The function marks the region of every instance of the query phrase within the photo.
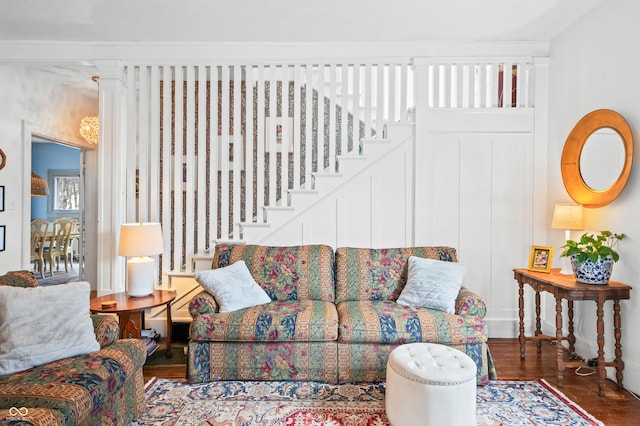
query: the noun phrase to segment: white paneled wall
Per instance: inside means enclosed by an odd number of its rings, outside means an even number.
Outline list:
[[[459,260],[466,265],[465,285],[484,297],[489,309],[488,318],[492,336],[515,336],[517,286],[513,278],[512,268],[525,265],[532,237],[531,211],[533,207],[534,191],[532,172],[533,154],[533,110],[512,111],[508,114],[498,111],[473,112],[460,110],[433,110],[424,117],[432,124],[426,141],[416,143],[417,160],[422,166],[416,168],[416,245],[446,244],[458,248]]]

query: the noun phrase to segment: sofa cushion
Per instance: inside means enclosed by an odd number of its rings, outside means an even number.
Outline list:
[[[410,255],[408,262],[408,275],[406,284],[397,300],[398,304],[406,306],[423,307],[440,310],[451,314],[455,313],[455,302],[461,286],[465,270],[464,266],[456,262],[449,262],[431,259],[420,258]]]
[[[338,342],[343,343],[379,343],[392,344],[417,342],[440,343],[449,345],[455,344],[481,343],[487,341],[487,334],[486,325],[483,319],[469,316],[460,316],[426,308],[416,308],[400,305],[391,301],[349,301],[338,303],[337,309],[340,320]]]
[[[88,282],[76,282],[48,287],[25,288],[0,286],[0,375],[12,373],[49,362],[98,350],[100,346],[96,339],[92,321],[89,314],[89,299],[90,287]]]
[[[326,245],[313,245],[273,247],[254,245],[218,245],[215,251],[211,269],[227,266],[240,260],[244,260],[251,274],[258,284],[265,290],[272,300],[295,300],[310,299],[327,301],[331,302],[335,300],[334,275],[333,271],[334,257],[333,249]]]
[[[271,299],[261,287],[256,283],[243,260],[240,260],[226,267],[196,272],[194,276],[197,282],[206,290],[213,295],[219,307],[219,312],[229,312],[271,302]]]
[[[415,256],[446,261],[457,261],[456,250],[450,247],[418,247],[377,249],[341,247],[336,250],[336,303],[348,300],[396,300],[405,284],[407,276],[407,261],[410,256]]]
[[[231,312],[197,316],[190,325],[190,340],[195,341],[233,341],[256,342],[327,341],[336,341],[338,334],[338,319],[335,305],[329,302],[306,300],[297,301],[277,301],[264,305],[255,306],[247,309]]]

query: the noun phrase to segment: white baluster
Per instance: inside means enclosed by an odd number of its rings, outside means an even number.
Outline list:
[[[230,71],[228,65],[223,65],[222,69],[221,86],[222,84],[221,117],[220,159],[221,181],[220,201],[221,205],[220,213],[221,219],[221,233],[222,239],[229,239],[231,230],[231,227],[229,222],[230,210],[229,170],[229,156],[230,110]]]
[[[182,236],[183,222],[183,193],[182,189],[183,179],[183,161],[182,157],[183,149],[183,112],[184,90],[183,85],[184,81],[183,68],[179,66],[175,68],[175,84],[174,121],[175,125],[174,142],[174,155],[173,162],[174,170],[173,193],[174,197],[173,220],[173,255],[174,269],[181,270],[183,257],[182,248],[183,234]]]
[[[219,103],[220,98],[219,87],[220,76],[217,64],[210,67],[209,88],[209,115],[210,119],[209,128],[209,153],[210,157],[209,180],[209,233],[210,243],[221,237],[218,228],[219,202],[218,191],[220,155],[221,151],[219,141],[218,119]]]
[[[246,199],[245,214],[245,222],[253,223],[254,197],[253,185],[254,179],[254,119],[254,104],[257,100],[254,90],[254,68],[250,64],[245,67],[246,107],[246,128],[245,126],[246,139],[244,142],[244,166],[246,179],[245,182]]]
[[[241,220],[241,194],[242,190],[241,181],[241,170],[244,157],[242,152],[244,144],[242,132],[241,108],[242,106],[242,69],[240,65],[231,67],[233,75],[233,109],[233,145],[232,149],[233,161],[232,163],[233,167],[233,190],[232,194],[233,202],[231,230],[234,239],[239,239],[240,232],[239,227]]]

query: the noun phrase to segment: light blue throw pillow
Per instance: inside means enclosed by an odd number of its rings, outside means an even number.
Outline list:
[[[196,281],[208,292],[213,295],[219,307],[219,312],[230,312],[254,306],[268,303],[272,301],[268,295],[254,280],[244,261],[240,260],[228,266],[216,269],[201,271],[194,274]]]
[[[424,307],[443,311],[451,314],[455,313],[455,301],[460,290],[465,271],[464,265],[458,263],[410,256],[408,260],[408,275],[406,284],[397,300],[397,304],[414,307]]]

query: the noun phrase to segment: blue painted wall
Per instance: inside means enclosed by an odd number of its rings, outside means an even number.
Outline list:
[[[32,143],[32,170],[47,181],[49,169],[72,169],[76,170],[80,168],[80,151],[79,149],[66,146],[55,143]],[[51,218],[47,217],[47,205],[48,197],[31,197],[31,220],[37,219],[54,220]]]

